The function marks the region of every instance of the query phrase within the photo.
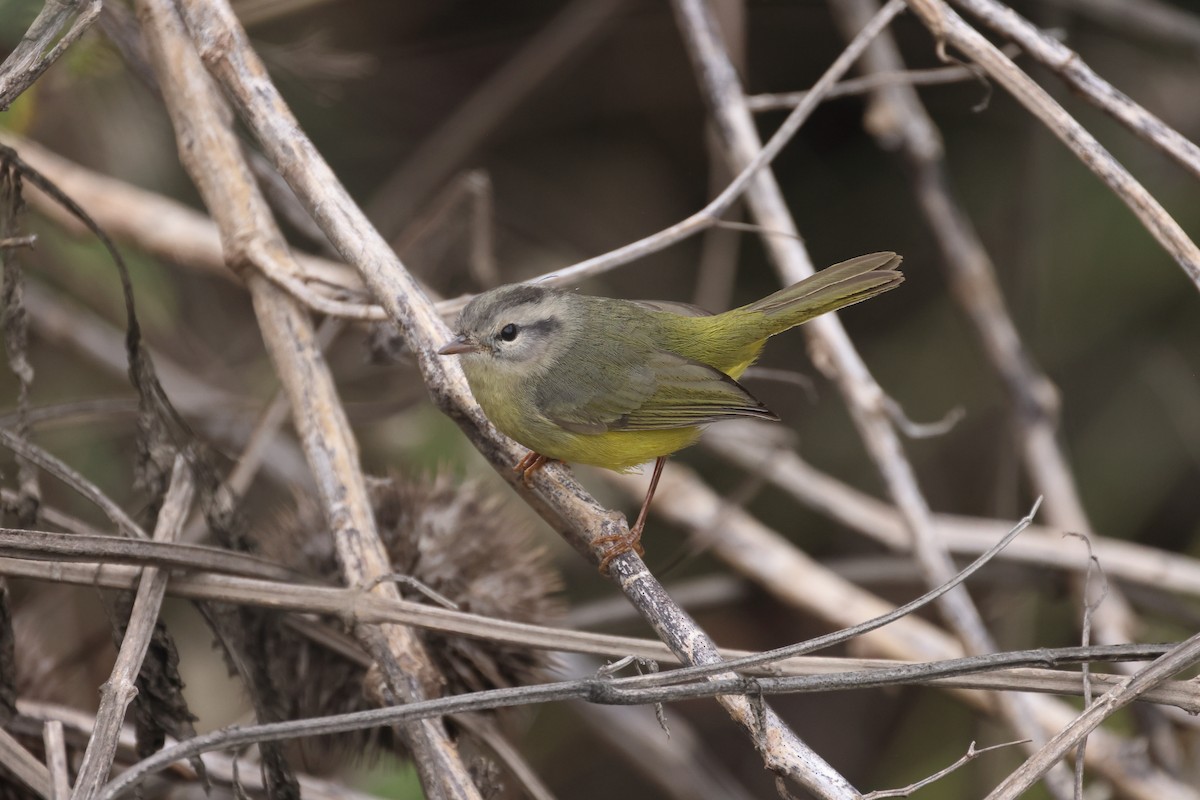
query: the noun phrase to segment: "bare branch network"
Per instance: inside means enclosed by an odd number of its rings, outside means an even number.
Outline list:
[[[49,0],[0,19],[0,295],[6,359],[0,538],[0,779],[20,798],[156,797],[203,785],[227,797],[358,797],[367,773],[414,797],[935,798],[1046,796],[1200,800],[1197,615],[1200,447],[1200,253],[1195,244],[1200,123],[1194,100],[1200,17],[1163,1],[840,0],[775,8],[726,0],[676,0],[657,6],[602,0],[492,7],[147,0],[124,5]],[[666,467],[648,518],[646,553],[610,554],[649,478],[550,464],[525,481],[511,470],[523,454],[478,408],[456,359],[437,354],[469,299],[501,283],[532,282],[728,309],[804,279],[823,265],[875,250],[903,253],[905,286],[840,316],[805,323],[806,361],[786,334],[742,377],[785,423],[720,423]]]

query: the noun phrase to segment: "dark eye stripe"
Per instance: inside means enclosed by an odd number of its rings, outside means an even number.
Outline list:
[[[527,330],[547,335],[556,332],[561,326],[561,322],[556,318],[550,317],[526,326]]]

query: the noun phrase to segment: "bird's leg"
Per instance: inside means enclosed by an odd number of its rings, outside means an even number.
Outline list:
[[[513,471],[520,475],[521,480],[527,487],[531,485],[532,479],[538,470],[552,459],[535,452],[531,450],[513,467]]]
[[[596,545],[613,545],[601,558],[599,569],[602,574],[607,575],[609,565],[615,557],[631,551],[636,552],[639,557],[645,554],[640,541],[650,505],[666,462],[666,456],[660,456],[656,460],[648,490],[636,521],[629,531],[628,535],[614,535],[599,537],[594,541]]]

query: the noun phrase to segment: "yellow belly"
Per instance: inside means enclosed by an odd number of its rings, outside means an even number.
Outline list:
[[[587,464],[623,472],[661,456],[668,455],[693,444],[700,435],[701,429],[697,427],[642,431],[613,431],[597,434],[578,434],[560,430],[551,441],[542,442],[543,446],[535,446],[530,442],[526,442],[527,446],[543,455],[566,462]]]

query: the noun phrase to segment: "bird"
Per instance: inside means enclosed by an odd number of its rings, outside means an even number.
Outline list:
[[[654,459],[651,482],[637,519],[627,535],[601,537],[596,543],[608,545],[599,565],[605,575],[613,558],[632,550],[644,554],[640,541],[649,508],[667,457],[696,442],[705,425],[731,418],[780,419],[736,380],[757,360],[768,339],[813,318],[886,292],[904,281],[897,253],[880,251],[838,263],[755,302],[715,315],[687,303],[614,299],[531,283],[504,285],[479,294],[466,305],[457,320],[454,337],[436,352],[458,357],[474,397],[495,427],[530,451],[513,468],[525,483],[550,460],[593,465],[624,473]]]

